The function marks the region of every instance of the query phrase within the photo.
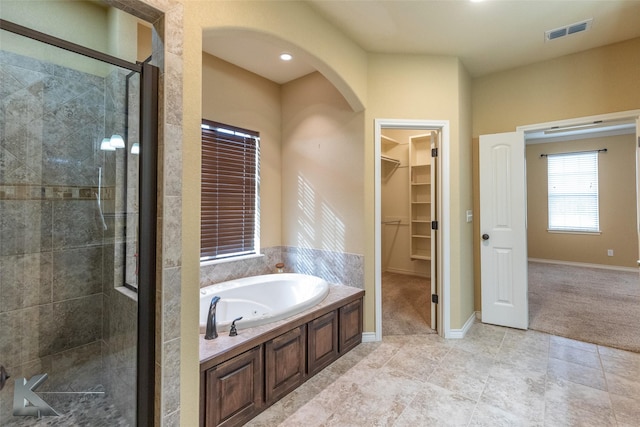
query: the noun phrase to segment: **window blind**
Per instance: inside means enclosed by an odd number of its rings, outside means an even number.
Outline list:
[[[259,133],[214,122],[203,120],[202,129],[201,213],[201,261],[257,253],[257,227],[259,184]]]
[[[598,151],[588,152],[548,155],[548,212],[549,230],[595,232],[599,231],[598,180]]]

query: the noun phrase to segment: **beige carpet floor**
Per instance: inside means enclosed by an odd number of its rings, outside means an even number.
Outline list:
[[[624,272],[602,269],[529,262],[529,303],[530,329],[577,340],[636,352],[640,352],[640,274],[635,272]]]
[[[429,301],[430,295],[430,282],[428,278],[414,276],[395,273],[383,272],[382,277],[382,336],[395,335],[428,334],[437,332],[429,327],[431,305]]]

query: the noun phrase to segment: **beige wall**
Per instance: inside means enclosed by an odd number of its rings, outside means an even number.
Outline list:
[[[457,199],[458,208],[452,212],[450,220],[459,227],[458,241],[451,243],[451,256],[457,253],[460,259],[459,270],[459,279],[460,287],[458,299],[451,298],[452,305],[459,304],[457,320],[452,314],[451,327],[457,329],[462,328],[467,321],[473,321],[475,302],[474,298],[473,241],[473,223],[479,220],[475,214],[471,223],[466,221],[466,210],[473,210],[473,177],[472,172],[473,158],[472,135],[472,104],[471,99],[472,83],[471,78],[461,62],[457,72],[458,88],[458,141],[456,153],[457,163],[456,168],[451,167],[451,197]]]
[[[534,258],[616,266],[635,267],[638,256],[638,241],[636,227],[635,135],[621,135],[615,136],[574,141],[527,145],[526,151],[527,171],[527,221],[528,257]],[[599,154],[598,170],[599,178],[599,213],[601,234],[582,234],[548,233],[547,222],[547,160],[539,155],[588,150],[594,150],[605,148],[608,152]],[[607,249],[614,249],[614,257],[607,256]]]
[[[152,29],[138,22],[137,27],[137,61],[141,62],[146,60],[152,53]]]
[[[640,67],[640,38],[632,40],[489,75],[474,79],[472,83],[473,131],[474,141],[474,183],[478,182],[477,135],[514,131],[518,126],[637,109],[640,104],[640,79],[637,74]],[[477,214],[474,223],[474,233],[475,261],[474,265],[475,289],[475,310],[481,310],[479,250],[477,239],[479,235],[479,218]],[[479,213],[479,188],[474,190],[474,212]]]
[[[366,103],[367,89],[364,74],[367,66],[365,52],[352,41],[322,18],[306,3],[298,1],[242,1],[190,0],[185,2],[185,12],[190,24],[202,29],[203,33],[208,36],[214,35],[230,37],[237,31],[247,31],[266,39],[275,38],[284,43],[295,47],[296,53],[331,81],[355,111],[361,111]]]
[[[473,119],[473,136],[512,131],[518,126],[621,111],[637,109],[640,103],[640,38],[632,40],[497,73],[474,79],[472,93]]]
[[[110,45],[112,39],[110,32],[113,21],[108,8],[92,2],[78,2],[46,0],[25,1],[21,0],[0,0],[0,17],[4,19],[26,27],[76,43],[101,52],[112,53],[110,49],[116,47]],[[3,30],[0,34],[0,49],[6,50],[79,70],[101,76],[107,75],[111,68],[100,62],[60,49],[13,34]],[[69,22],[69,25],[60,25],[62,22]],[[112,16],[120,14],[112,12]]]
[[[359,254],[364,253],[363,201],[363,112],[354,113],[344,98],[326,78],[316,72],[283,85],[282,90],[282,237],[283,245]]]
[[[375,269],[374,258],[374,148],[373,123],[376,118],[395,119],[449,120],[450,124],[450,159],[449,170],[451,181],[450,218],[442,220],[450,220],[450,278],[451,328],[459,330],[473,313],[472,225],[465,223],[464,212],[472,206],[471,174],[470,95],[469,77],[457,58],[436,56],[369,54],[368,84],[369,88],[366,117],[365,152],[365,181],[366,255],[365,277],[368,293],[372,294]],[[373,297],[365,301],[366,307],[365,330],[373,331]]]
[[[279,85],[206,53],[202,55],[202,115],[205,119],[260,132],[260,234],[262,247],[281,246],[281,128],[282,124],[280,86]]]

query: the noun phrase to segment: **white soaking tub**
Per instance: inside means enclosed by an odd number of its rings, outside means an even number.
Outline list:
[[[326,281],[318,277],[303,274],[287,273],[278,273],[237,279],[204,287],[200,291],[200,333],[205,333],[208,312],[212,297],[220,296],[216,309],[217,331],[228,331],[233,320],[241,316],[243,318],[235,323],[238,329],[254,327],[283,319],[310,308],[319,303],[329,294],[329,286]]]

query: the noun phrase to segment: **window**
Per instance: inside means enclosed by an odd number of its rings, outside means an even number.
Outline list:
[[[215,260],[243,255],[258,254],[259,247],[259,133],[214,122],[203,120],[201,128],[202,134],[201,210],[201,261]]]
[[[548,155],[548,194],[549,230],[558,231],[599,232],[598,181],[598,151],[586,152]]]

